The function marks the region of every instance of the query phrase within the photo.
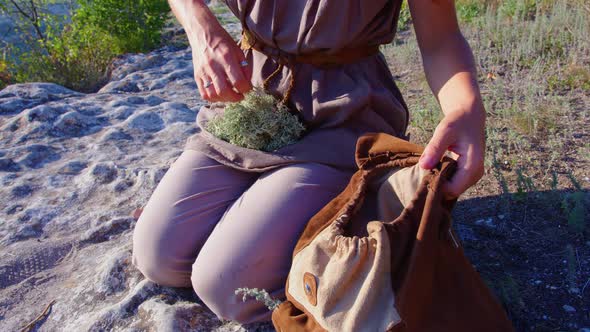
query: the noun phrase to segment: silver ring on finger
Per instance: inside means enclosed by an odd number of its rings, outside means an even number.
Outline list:
[[[203,87],[206,88],[208,88],[212,86],[213,84],[214,83],[210,81],[206,81],[208,82],[205,82]]]

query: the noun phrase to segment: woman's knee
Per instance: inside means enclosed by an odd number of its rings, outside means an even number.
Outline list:
[[[232,267],[208,264],[205,260],[199,260],[198,258],[193,266],[193,270],[191,278],[192,286],[197,295],[205,304],[211,310],[220,318],[234,321],[244,324],[260,321],[269,321],[271,312],[265,307],[263,303],[252,299],[242,300],[244,296],[236,294],[236,290],[240,288],[245,288],[249,286],[244,284],[239,272],[237,273]]]
[[[171,246],[167,246],[165,242],[166,237],[144,228],[142,225],[150,223],[140,218],[133,234],[133,244],[132,263],[146,278],[160,285],[178,287],[190,287],[190,263],[182,265],[177,258],[170,250]]]

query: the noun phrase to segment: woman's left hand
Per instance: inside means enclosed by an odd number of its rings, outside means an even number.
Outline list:
[[[445,116],[436,129],[420,160],[420,165],[428,170],[435,166],[447,150],[456,154],[458,167],[457,171],[443,189],[448,198],[456,198],[481,178],[484,171],[485,139],[485,111],[478,85],[475,62],[470,48],[459,28],[455,9],[454,0],[427,1],[417,0],[408,1],[428,83],[437,99]]]
[[[419,164],[422,168],[431,169],[436,166],[447,150],[452,152],[457,155],[457,171],[443,189],[447,198],[456,198],[474,184],[483,176],[484,172],[485,138],[485,116],[482,111],[469,112],[465,111],[448,112],[436,128],[432,137],[425,149],[420,160]]]

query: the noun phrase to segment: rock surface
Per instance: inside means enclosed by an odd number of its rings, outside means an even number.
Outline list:
[[[221,321],[201,303],[191,289],[177,289],[161,287],[146,280],[131,264],[131,235],[135,220],[132,216],[133,210],[144,205],[168,167],[181,152],[187,137],[195,131],[194,120],[198,109],[203,103],[194,82],[190,49],[165,47],[148,54],[127,55],[118,60],[110,82],[97,93],[83,94],[49,83],[16,84],[0,90],[0,276],[0,331],[17,331],[40,314],[51,301],[55,301],[47,316],[35,325],[38,331],[220,331],[273,330],[268,324],[247,326]]]

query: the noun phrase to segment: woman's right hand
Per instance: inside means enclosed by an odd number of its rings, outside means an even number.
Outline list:
[[[203,99],[213,102],[235,102],[244,98],[243,94],[252,89],[251,81],[252,67],[246,60],[243,52],[202,1],[172,0],[169,2],[172,9],[181,24],[185,29],[192,51],[194,71],[194,77],[201,95]]]

